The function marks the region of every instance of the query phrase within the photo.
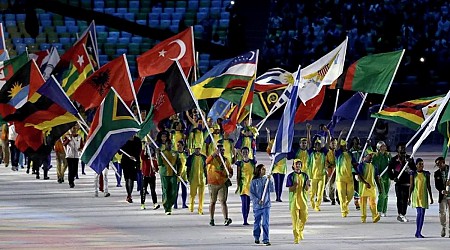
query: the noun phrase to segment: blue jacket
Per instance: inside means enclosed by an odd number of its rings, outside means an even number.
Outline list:
[[[259,203],[262,197],[267,177],[263,176],[265,177],[253,179],[251,182],[250,191],[250,197],[252,201],[254,210],[262,209],[264,208],[271,207],[270,194],[270,192],[274,192],[274,187],[273,182],[271,179],[269,182],[266,194],[264,198],[264,202],[261,206]]]

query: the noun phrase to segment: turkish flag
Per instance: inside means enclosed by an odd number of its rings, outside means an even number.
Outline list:
[[[322,86],[322,88],[319,93],[318,95],[311,99],[306,102],[306,105],[301,102],[300,101],[300,105],[297,110],[295,116],[295,123],[298,123],[303,122],[309,120],[313,120],[315,116],[319,110],[323,102],[325,95],[325,87]]]
[[[190,69],[195,64],[194,59],[193,36],[192,26],[182,32],[161,42],[154,47],[143,54],[136,59],[138,66],[139,77],[144,77],[153,75],[163,73],[170,67],[175,60],[179,61],[186,76],[189,73]]]

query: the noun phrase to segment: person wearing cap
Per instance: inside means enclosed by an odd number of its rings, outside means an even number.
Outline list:
[[[243,225],[248,225],[248,216],[250,209],[250,186],[256,164],[256,160],[249,159],[249,147],[243,147],[241,151],[242,153],[242,160],[235,163],[237,167],[237,176],[236,174],[237,188],[236,193],[239,193],[241,200],[241,209],[243,217]]]
[[[364,157],[364,161],[359,164],[358,168],[359,188],[360,199],[361,211],[361,222],[366,224],[367,208],[367,202],[369,202],[369,206],[372,214],[372,222],[377,223],[381,217],[377,210],[376,197],[376,185],[381,193],[382,187],[379,181],[379,174],[376,167],[372,163],[372,159],[374,152],[368,148]]]
[[[292,152],[288,153],[287,158],[289,160],[293,159],[297,159],[301,161],[302,163],[302,172],[308,174],[308,167],[309,157],[308,150],[311,146],[310,134],[311,126],[307,126],[309,125],[308,123],[306,127],[307,131],[307,137],[302,137],[299,142],[299,148],[296,153]]]
[[[249,159],[255,159],[256,149],[256,141],[252,132],[249,126],[245,126],[243,130],[238,139],[235,145],[235,147],[237,150],[238,155],[237,160],[242,160],[242,154],[241,150],[245,147],[249,148]]]
[[[177,152],[180,160],[181,168],[179,174],[179,175],[186,184],[187,180],[187,173],[186,162],[189,155],[185,149],[185,145],[183,140],[181,140],[177,142]],[[186,204],[187,196],[187,187],[181,183],[181,182],[180,178],[177,178],[177,187],[176,196],[174,204],[174,208],[178,210],[178,196],[179,190],[181,187],[182,195],[182,208],[188,208]]]
[[[218,145],[216,152],[211,155],[206,159],[207,169],[207,179],[208,187],[210,195],[210,203],[209,207],[210,217],[210,225],[215,226],[214,218],[215,208],[216,203],[218,198],[221,203],[223,216],[224,216],[224,225],[227,226],[231,224],[232,222],[231,218],[228,217],[228,208],[227,204],[228,188],[231,184],[231,180],[233,173],[233,169],[232,169],[228,159],[224,155],[224,150],[223,145]]]
[[[273,176],[275,187],[276,201],[278,202],[282,202],[281,198],[282,196],[283,185],[286,172],[287,172],[287,157],[282,155],[281,156],[282,158],[277,161],[274,165],[271,171],[271,173]],[[271,151],[273,146],[274,140],[275,139],[270,139],[270,132],[271,131],[266,128],[267,132],[268,146],[266,150],[267,154],[271,155]]]
[[[291,215],[294,239],[294,243],[297,244],[304,238],[303,233],[304,227],[307,221],[308,217],[307,194],[310,187],[310,181],[308,175],[304,172],[302,172],[302,163],[299,159],[295,159],[292,166],[293,172],[288,175],[287,178],[286,185],[289,189],[289,207]]]
[[[378,197],[377,208],[378,212],[380,212],[382,217],[386,217],[387,208],[388,202],[388,194],[390,189],[391,179],[390,181],[389,176],[385,171],[388,167],[388,165],[392,157],[390,153],[387,150],[387,146],[383,141],[379,141],[376,146],[377,152],[374,154],[372,162],[376,166],[380,173],[380,182],[382,186],[382,192],[380,192]]]
[[[317,138],[314,142],[313,147],[308,150],[309,158],[308,167],[309,172],[309,176],[311,180],[311,195],[310,199],[312,207],[316,211],[321,211],[320,206],[322,202],[326,178],[326,165],[325,165],[329,142],[331,136],[329,131],[325,126],[324,130],[328,131],[328,135],[326,139],[325,147],[322,147],[322,142]],[[312,126],[308,124],[309,132]]]
[[[407,204],[409,193],[410,180],[409,177],[411,170],[415,170],[415,166],[414,161],[410,156],[406,154],[406,147],[405,143],[401,142],[397,144],[397,155],[393,157],[389,163],[388,169],[387,171],[391,180],[394,180],[395,184],[395,188],[397,209],[398,214],[397,219],[400,222],[407,222],[409,221],[406,217],[407,210],[408,204]],[[403,173],[402,170],[405,165],[408,165]],[[398,175],[402,172],[400,176]]]
[[[440,195],[438,200],[439,204],[439,211],[440,223],[442,227],[441,233],[441,237],[446,237],[446,218],[447,220],[446,210],[448,214],[449,230],[449,238],[450,236],[450,210],[449,212],[450,204],[450,182],[448,178],[449,172],[449,166],[445,164],[445,160],[444,157],[438,157],[435,161],[435,163],[438,168],[434,173],[435,187]]]
[[[357,160],[353,156],[347,149],[347,141],[340,139],[339,142],[339,148],[335,152],[335,162],[336,170],[335,168],[336,176],[336,184],[338,196],[340,202],[340,206],[341,212],[342,217],[347,217],[349,210],[348,206],[352,199],[354,194],[354,186],[352,170],[353,170],[353,164],[356,164]],[[340,137],[343,133],[342,131]]]
[[[214,152],[215,152],[216,145],[219,141],[223,139],[223,135],[222,135],[220,127],[218,124],[214,124],[212,127],[213,131],[212,132],[212,138],[207,134],[205,141],[206,145],[206,155],[210,155]],[[214,143],[213,141],[214,139]]]
[[[206,165],[206,156],[201,154],[201,145],[198,144],[193,147],[195,147],[194,153],[189,156],[186,161],[187,173],[187,178],[189,182],[190,188],[190,196],[189,211],[192,212],[194,211],[195,198],[198,193],[198,214],[203,215],[203,209],[204,193],[206,181],[207,174]]]
[[[166,215],[170,215],[172,211],[172,207],[176,201],[177,191],[177,177],[181,172],[181,166],[182,168],[180,157],[177,151],[172,150],[171,141],[167,139],[165,146],[156,151],[159,151],[157,155],[159,170],[160,178],[161,182],[162,192],[163,205]],[[161,157],[163,153],[165,157]]]
[[[414,208],[416,208],[417,213],[416,224],[416,230],[415,237],[418,238],[425,238],[421,233],[424,221],[425,211],[429,206],[429,204],[433,204],[433,198],[431,190],[430,179],[430,171],[424,171],[424,161],[420,158],[416,158],[416,164],[417,170],[411,172],[410,179],[410,183],[408,203]]]

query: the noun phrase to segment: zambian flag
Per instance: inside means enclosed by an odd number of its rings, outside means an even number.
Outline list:
[[[347,70],[345,74],[341,75],[330,87],[332,89],[336,88],[340,89],[364,92],[364,93],[385,94],[395,74],[403,54],[403,50],[399,51],[376,54],[366,56],[353,63]]]
[[[435,96],[431,97],[426,97],[403,102],[394,106],[388,107],[377,113],[372,114],[371,117],[380,119],[389,120],[407,127],[414,130],[418,130],[427,117],[429,117],[439,106],[443,100],[443,96]]]
[[[447,104],[439,121],[438,127],[438,131],[444,136],[443,150],[443,154],[442,152],[444,158],[447,156],[448,148],[450,145],[450,140],[449,142],[450,134],[450,106]]]

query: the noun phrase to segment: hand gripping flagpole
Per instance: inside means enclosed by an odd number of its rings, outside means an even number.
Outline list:
[[[197,100],[192,92],[191,87],[190,87],[186,77],[178,60],[176,60],[176,62],[187,88],[191,96],[191,97],[195,104],[197,109],[199,110],[199,113],[206,128],[210,137],[213,138],[212,134],[205,117],[203,113],[201,110]],[[225,161],[223,158],[222,154],[219,152],[218,154],[226,172],[229,179],[231,180],[229,171],[225,163]],[[213,139],[211,140],[216,150],[218,149],[217,142]]]
[[[405,50],[403,49],[395,70],[388,87],[385,95],[380,106],[379,113],[383,108],[384,104],[386,100],[391,87],[395,76],[397,72],[404,54]],[[366,141],[364,146],[360,157],[358,162],[361,162],[368,144],[368,140],[369,141],[371,137],[375,127],[378,120],[378,118],[376,118],[373,124]]]

